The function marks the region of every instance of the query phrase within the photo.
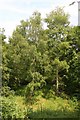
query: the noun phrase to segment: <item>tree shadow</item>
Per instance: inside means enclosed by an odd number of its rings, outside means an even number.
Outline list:
[[[64,120],[63,119],[67,118],[68,120],[71,119],[71,120],[76,119],[80,119],[80,114],[79,116],[78,112],[72,112],[65,110],[56,110],[44,109],[40,108],[42,109],[34,111],[32,110],[28,112],[28,117],[30,120],[34,120],[37,119],[37,120],[41,118],[41,119],[46,120],[48,120],[52,118],[56,120],[60,118],[60,119]]]

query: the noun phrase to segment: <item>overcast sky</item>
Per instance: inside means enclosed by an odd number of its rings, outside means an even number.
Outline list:
[[[74,1],[75,0],[0,0],[0,28],[4,28],[5,30],[6,37],[7,36],[11,36],[11,35],[13,31],[16,27],[16,26],[20,24],[20,22],[22,19],[25,20],[30,17],[35,10],[38,10],[40,13],[41,11],[42,17],[45,17],[46,13],[48,13],[52,10],[53,10],[58,6],[65,6],[65,12],[68,12],[70,15],[70,19],[71,25],[77,25],[78,23],[78,6],[77,1],[74,5],[70,6],[69,5],[70,3]]]

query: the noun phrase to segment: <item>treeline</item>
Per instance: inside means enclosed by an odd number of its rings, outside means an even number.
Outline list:
[[[21,87],[22,86],[27,86],[27,89],[29,93],[34,94],[35,92],[44,88],[47,89],[47,88],[53,90],[57,94],[61,93],[65,93],[69,95],[79,95],[80,93],[80,27],[76,26],[70,26],[69,17],[69,15],[65,13],[63,9],[61,8],[57,8],[45,16],[47,17],[43,19],[42,20],[41,15],[38,11],[34,12],[30,18],[26,20],[22,20],[20,25],[17,26],[12,35],[9,39],[7,44],[5,41],[6,36],[4,34],[4,30],[0,30],[0,36],[2,40],[2,83],[3,87],[7,86],[11,88],[11,89],[15,91]]]

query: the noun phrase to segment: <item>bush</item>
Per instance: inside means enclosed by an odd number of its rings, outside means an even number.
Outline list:
[[[2,105],[1,103],[2,107],[2,119],[10,119],[10,120],[14,118],[25,118],[26,112],[26,107],[25,109],[21,109],[23,108],[17,103],[16,102],[13,97],[1,97],[0,101],[2,101]]]
[[[1,89],[1,95],[6,97],[12,95],[16,94],[15,93],[13,89],[12,91],[11,88],[7,86],[3,86]]]

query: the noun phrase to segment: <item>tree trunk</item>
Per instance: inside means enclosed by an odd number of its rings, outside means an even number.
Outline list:
[[[56,75],[56,93],[58,96],[59,89],[59,85],[58,74],[58,68],[57,66]]]

